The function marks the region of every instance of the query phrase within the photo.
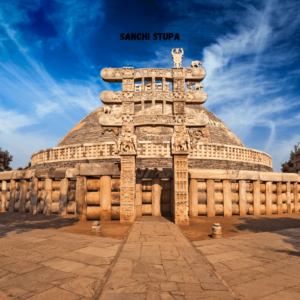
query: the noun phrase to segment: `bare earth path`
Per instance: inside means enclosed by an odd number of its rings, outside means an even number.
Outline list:
[[[216,275],[211,266],[196,250],[175,224],[161,217],[143,217],[137,219],[132,228],[125,244],[113,268],[101,294],[100,300],[118,299],[119,300],[130,299],[135,300],[148,299],[233,299],[232,293],[228,289]]]

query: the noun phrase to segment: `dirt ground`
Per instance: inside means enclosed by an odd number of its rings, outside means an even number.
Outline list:
[[[34,229],[52,229],[65,232],[78,234],[91,235],[91,229],[93,221],[77,221],[74,216],[67,216],[63,217],[56,215],[51,215],[49,216],[42,214],[33,215],[24,213],[0,213],[0,225],[6,225]],[[101,236],[116,238],[121,238],[121,239],[125,237],[131,225],[123,225],[117,220],[114,221],[108,222],[100,221],[101,229]]]
[[[230,218],[226,218],[222,216],[218,216],[210,218],[204,216],[196,218],[190,218],[190,226],[180,226],[180,227],[191,241],[197,241],[202,240],[211,239],[212,229],[213,223],[220,223],[222,228],[222,237],[226,237],[247,234],[251,233],[266,232],[274,231],[284,229],[296,228],[300,228],[300,214],[294,214],[290,215],[284,214],[279,216],[277,215],[256,217],[252,216],[243,217],[237,216],[233,216]]]
[[[274,215],[269,217],[263,216],[259,217],[249,216],[246,217],[232,216],[232,218],[225,218],[221,216],[210,218],[206,217],[190,218],[190,226],[179,226],[191,241],[211,239],[212,227],[213,223],[220,223],[222,227],[222,236],[225,237],[240,235],[251,233],[273,231],[292,228],[300,228],[300,213],[298,214],[287,215],[285,214],[280,216]],[[47,216],[42,214],[32,215],[24,213],[0,213],[0,225],[5,225],[35,229],[52,229],[65,232],[78,234],[91,235],[91,228],[93,221],[77,221],[74,216],[67,216],[63,217],[56,215]],[[126,225],[120,224],[119,220],[115,220],[108,222],[100,221],[101,227],[101,232],[102,236],[117,238],[121,239],[125,237],[131,225]],[[173,219],[169,216],[164,217],[170,221]]]

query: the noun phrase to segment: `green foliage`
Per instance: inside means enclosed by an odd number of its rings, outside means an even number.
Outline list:
[[[291,171],[291,167],[293,167],[293,165],[290,161],[286,161],[286,162],[281,164],[281,172],[286,173],[290,173]]]
[[[9,171],[13,169],[10,167],[10,163],[12,160],[13,156],[9,154],[9,152],[7,150],[3,151],[2,150],[0,146],[0,172]]]

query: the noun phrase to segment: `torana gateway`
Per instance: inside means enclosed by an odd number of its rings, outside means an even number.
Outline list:
[[[224,215],[229,217],[233,215],[262,214],[266,215],[299,212],[299,204],[298,183],[300,179],[297,174],[272,173],[272,158],[267,154],[256,150],[245,148],[236,135],[218,118],[201,105],[208,99],[201,82],[206,75],[200,61],[193,61],[190,68],[182,68],[183,49],[172,49],[173,68],[169,69],[149,68],[136,70],[132,67],[114,68],[105,68],[100,72],[104,81],[114,83],[122,83],[122,91],[101,91],[100,98],[105,105],[92,112],[76,125],[60,142],[57,147],[38,151],[32,155],[31,169],[27,171],[14,171],[0,173],[1,211],[54,214],[75,214],[81,219],[119,220],[123,223],[132,223],[137,216],[147,215],[158,216],[165,214],[172,215],[176,224],[189,224],[189,217]]]

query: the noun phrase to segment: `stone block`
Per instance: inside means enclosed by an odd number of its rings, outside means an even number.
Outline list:
[[[12,179],[12,176],[14,171],[8,171],[6,172],[0,172],[0,180],[8,180]]]
[[[50,169],[48,168],[44,168],[46,169],[40,169],[36,171],[35,176],[38,178],[48,178],[48,174]]]
[[[298,180],[298,174],[290,173],[282,173],[282,181],[285,182],[297,182]]]
[[[26,171],[24,170],[17,170],[19,171],[14,171],[12,175],[12,179],[17,180],[19,180],[25,178],[25,175]]]
[[[68,178],[73,178],[77,175],[79,175],[78,169],[72,168],[67,168],[65,172],[65,177]]]
[[[31,179],[34,175],[35,177],[35,174],[36,170],[34,169],[30,170],[27,170],[25,173],[24,179]]]
[[[48,178],[65,178],[66,169],[68,168],[57,168],[55,169],[50,169],[48,174]]]
[[[269,181],[273,182],[275,181],[279,182],[282,181],[282,173],[265,172],[259,172],[259,180],[264,181]]]
[[[227,179],[238,180],[258,180],[259,176],[259,172],[255,171],[251,171],[235,170],[228,170],[227,173]]]
[[[227,179],[227,171],[225,170],[216,170],[198,169],[193,169],[189,170],[189,178],[204,179],[223,179]]]
[[[87,164],[81,164],[80,167],[80,175],[83,176],[118,176],[120,175],[120,171],[118,165],[114,163],[102,163],[96,164],[91,163]]]

